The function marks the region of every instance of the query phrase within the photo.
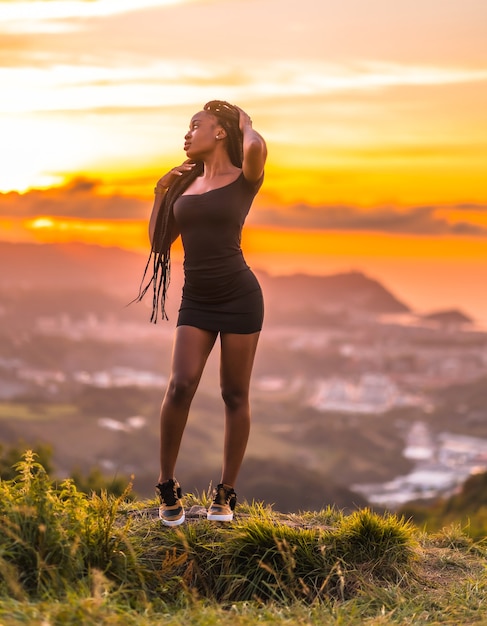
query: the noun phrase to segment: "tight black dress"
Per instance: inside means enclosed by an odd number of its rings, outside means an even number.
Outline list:
[[[174,217],[181,236],[184,250],[184,283],[177,325],[187,325],[215,332],[227,333],[248,334],[260,331],[263,323],[263,296],[258,280],[245,261],[241,248],[241,232],[252,202],[262,183],[263,177],[255,183],[249,183],[241,173],[237,179],[228,185],[200,194],[184,194],[177,199],[174,205]]]

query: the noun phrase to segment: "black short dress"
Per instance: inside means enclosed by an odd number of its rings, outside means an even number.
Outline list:
[[[252,202],[262,183],[263,178],[255,183],[247,181],[242,172],[235,181],[222,187],[200,194],[184,194],[177,199],[174,205],[174,217],[181,236],[184,250],[184,283],[177,325],[187,325],[215,332],[227,333],[248,334],[261,331],[264,311],[262,292],[258,280],[245,261],[241,248],[241,232]]]

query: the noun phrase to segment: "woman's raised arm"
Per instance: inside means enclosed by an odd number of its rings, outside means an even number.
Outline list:
[[[260,179],[263,173],[267,154],[267,149],[265,141],[261,135],[252,128],[252,121],[249,115],[239,107],[237,107],[240,113],[239,124],[240,129],[243,135],[243,155],[242,170],[245,178],[251,182],[255,182]]]

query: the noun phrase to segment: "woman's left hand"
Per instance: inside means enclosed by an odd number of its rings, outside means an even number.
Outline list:
[[[243,133],[246,128],[252,128],[252,120],[250,117],[244,110],[237,106],[236,108],[238,109],[239,113],[239,127],[242,132]]]

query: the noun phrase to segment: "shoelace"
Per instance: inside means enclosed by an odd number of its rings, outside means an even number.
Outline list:
[[[178,493],[177,488],[175,483],[173,483],[172,486],[170,484],[164,485],[159,485],[159,490],[161,499],[163,503],[167,506],[173,506],[178,498]]]
[[[215,495],[214,502],[221,505],[222,504],[230,505],[230,502],[233,496],[237,496],[234,490],[228,490],[222,486],[218,488],[218,489]],[[222,497],[223,494],[223,499]]]

